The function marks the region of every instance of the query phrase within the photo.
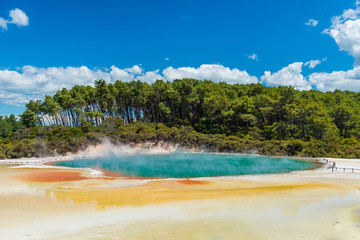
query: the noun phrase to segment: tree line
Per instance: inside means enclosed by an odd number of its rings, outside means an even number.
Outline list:
[[[207,80],[202,81],[187,78],[170,82],[159,80],[151,84],[139,81],[106,83],[103,79],[95,81],[94,86],[81,86],[77,85],[69,89],[64,88],[58,91],[52,96],[47,95],[43,100],[30,101],[26,106],[26,110],[21,116],[21,121],[24,126],[29,127],[48,125],[68,126],[73,127],[97,126],[108,119],[118,119],[125,123],[141,122],[148,123],[163,123],[170,127],[190,126],[198,132],[209,134],[222,134],[243,137],[247,136],[259,140],[285,140],[290,139],[335,141],[339,138],[359,138],[360,110],[360,93],[336,90],[331,92],[321,92],[316,90],[302,91],[296,90],[292,87],[281,86],[277,87],[267,87],[260,84],[237,84],[217,83]]]
[[[18,131],[21,127],[22,125],[20,121],[18,120],[14,114],[12,114],[8,116],[0,116],[0,139],[8,137],[11,133]]]

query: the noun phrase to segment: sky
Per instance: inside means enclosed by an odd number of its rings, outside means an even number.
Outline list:
[[[207,0],[119,1],[70,0],[55,1],[33,0],[0,0],[0,115],[21,114],[27,101],[31,99],[42,99],[46,94],[51,95],[63,87],[70,88],[75,85],[91,85],[97,79],[104,79],[109,82],[138,80],[152,83],[157,79],[170,80],[187,77],[212,80],[216,82],[240,83],[245,84],[259,82],[267,86],[292,86],[300,90],[316,89],[322,91],[345,90],[360,91],[360,1],[350,0],[307,0],[297,1],[275,0],[271,1],[259,0],[227,0],[219,1]]]

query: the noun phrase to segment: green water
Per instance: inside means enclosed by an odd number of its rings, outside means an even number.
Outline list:
[[[311,161],[306,161],[288,158],[280,158],[246,155],[224,154],[198,153],[190,153],[176,152],[168,154],[139,154],[124,156],[109,156],[100,158],[86,159],[80,159],[57,163],[55,165],[78,168],[98,168],[118,172],[128,176],[163,178],[181,178],[200,177],[225,176],[251,174],[263,174],[287,172],[291,171],[311,169],[316,167],[316,163]]]

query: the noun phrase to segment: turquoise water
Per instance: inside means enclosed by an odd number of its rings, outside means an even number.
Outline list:
[[[224,154],[198,153],[190,153],[177,152],[168,154],[139,154],[124,156],[109,156],[100,158],[86,159],[79,159],[57,163],[55,165],[78,168],[99,168],[111,171],[119,172],[127,176],[163,178],[181,178],[200,177],[225,176],[251,174],[262,174],[288,172],[290,171],[311,169],[316,167],[316,162],[310,161],[306,161],[288,158],[279,158],[258,156],[246,155]]]

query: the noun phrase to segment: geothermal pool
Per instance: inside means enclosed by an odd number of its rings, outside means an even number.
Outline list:
[[[146,153],[126,147],[107,155],[112,149],[103,147],[104,151],[87,150],[85,154],[98,157],[90,159],[85,157],[57,164],[75,167],[65,168],[54,166],[32,165],[26,166],[0,165],[0,239],[49,239],[53,240],[102,239],[111,239],[178,240],[183,239],[270,240],[286,239],[295,240],[305,239],[310,240],[339,240],[360,239],[360,176],[359,172],[341,171],[333,172],[325,168],[318,168],[307,171],[293,171],[317,167],[316,162],[285,158],[277,158],[228,154],[191,153],[177,152],[162,154],[158,150]],[[360,160],[336,160],[337,167],[360,168]],[[92,174],[87,167],[100,168],[119,171],[121,174]],[[196,179],[179,179],[166,177],[175,177],[230,175],[242,176]],[[164,178],[150,180],[136,177],[132,178],[121,177],[126,174],[130,176],[160,176]],[[252,173],[270,173],[292,171],[286,174],[240,175]]]
[[[126,176],[133,177],[164,178],[187,178],[202,177],[225,176],[229,176],[251,174],[261,174],[278,173],[311,169],[315,168],[318,164],[314,161],[308,161],[290,158],[280,158],[250,155],[226,154],[198,153],[173,152],[166,154],[154,154],[138,153],[130,155],[119,156],[114,154],[106,156],[88,159],[79,159],[57,163],[54,165],[78,168],[100,168],[105,170],[118,172]]]

